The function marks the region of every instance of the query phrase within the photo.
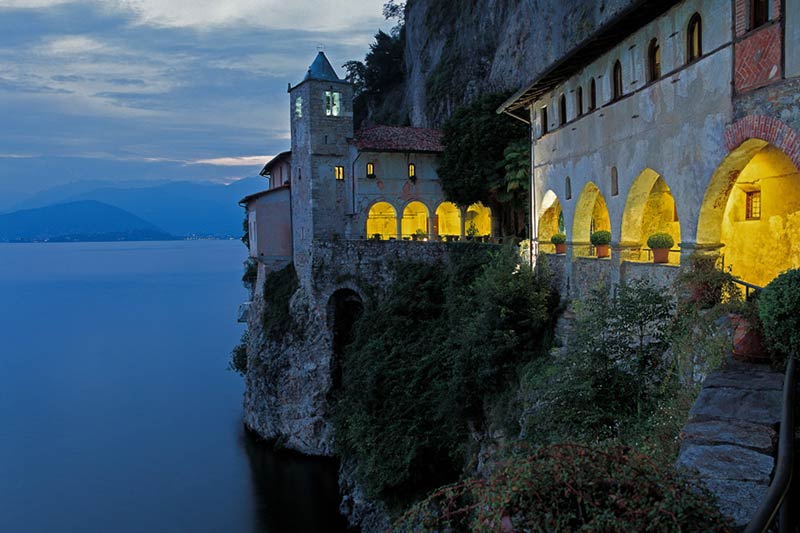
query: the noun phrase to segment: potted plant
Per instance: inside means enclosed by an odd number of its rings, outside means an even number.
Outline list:
[[[372,239],[375,240],[381,240],[382,236],[382,234],[380,233],[376,233],[372,234]]]
[[[591,234],[590,239],[591,244],[595,247],[597,257],[602,258],[609,257],[610,253],[609,248],[610,250],[611,232],[604,230],[599,230]]]
[[[769,363],[770,359],[764,340],[763,329],[758,314],[758,307],[757,300],[731,302],[729,317],[733,330],[733,356],[738,360],[750,363],[762,364]]]
[[[417,229],[413,235],[412,236],[413,240],[417,241],[421,241],[426,239],[428,235],[425,231],[421,229]]]
[[[669,253],[674,244],[674,241],[671,235],[667,233],[655,233],[648,238],[647,243],[648,247],[652,250],[654,263],[668,263],[669,259]]]
[[[479,231],[477,227],[474,223],[472,221],[466,231],[466,237],[468,241],[470,241],[474,240],[476,236],[478,236]]]
[[[555,245],[556,254],[562,254],[566,253],[566,235],[562,233],[556,233],[551,238],[551,243]]]

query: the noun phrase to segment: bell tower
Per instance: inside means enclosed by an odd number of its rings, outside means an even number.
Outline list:
[[[295,266],[299,276],[310,276],[314,240],[334,240],[348,232],[349,214],[352,210],[353,181],[349,142],[353,137],[353,89],[350,83],[339,78],[324,53],[320,51],[301,82],[293,87],[289,86],[291,122],[292,174],[291,184],[294,254]]]

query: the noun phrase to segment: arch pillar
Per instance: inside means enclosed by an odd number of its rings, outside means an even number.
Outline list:
[[[396,240],[402,240],[402,219],[403,219],[402,215],[398,215],[396,221],[396,231],[395,236]]]

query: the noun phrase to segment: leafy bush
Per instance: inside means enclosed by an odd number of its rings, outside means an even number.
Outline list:
[[[674,244],[674,240],[670,234],[666,233],[655,233],[648,238],[647,243],[648,247],[652,249],[671,249]]]
[[[552,244],[558,245],[567,243],[566,242],[566,235],[562,233],[559,233],[552,236],[551,239]]]
[[[527,439],[536,444],[550,443],[565,440],[593,441],[619,437],[628,426],[639,423],[651,413],[663,392],[663,384],[668,373],[663,355],[666,350],[673,307],[670,298],[660,289],[644,280],[618,286],[612,298],[606,286],[596,289],[585,302],[577,305],[574,333],[563,356],[551,363],[550,368],[533,369],[524,380],[527,395],[535,399],[525,415],[525,432]]]
[[[245,331],[242,336],[239,344],[231,351],[231,358],[228,365],[228,369],[236,372],[242,376],[245,376],[247,369],[247,345],[249,341],[249,335],[247,331]]]
[[[731,274],[730,268],[727,272],[718,267],[719,257],[700,254],[694,254],[688,258],[688,264],[682,269],[678,277],[678,283],[689,292],[689,299],[702,309],[709,309],[719,304],[737,300],[741,298],[741,292],[735,283],[736,277]]]
[[[611,232],[604,230],[599,230],[591,234],[590,239],[591,244],[595,246],[606,245],[610,244],[611,240]]]
[[[283,269],[269,273],[266,277],[264,284],[264,295],[265,303],[263,317],[264,332],[269,339],[276,341],[281,339],[288,330],[293,329],[294,322],[290,313],[289,304],[291,298],[300,286],[297,277],[293,264],[290,264]]]
[[[786,357],[792,356],[796,357],[800,352],[800,269],[794,269],[783,273],[773,280],[760,293],[758,299],[758,313],[762,323],[766,340],[776,362],[782,363]]]
[[[442,488],[412,508],[392,527],[394,531],[645,531],[689,532],[728,531],[727,525],[715,504],[713,496],[701,485],[684,477],[669,466],[659,467],[643,455],[625,448],[615,447],[606,450],[570,444],[562,444],[540,449],[527,457],[513,460],[498,470],[487,480],[472,480]]]
[[[356,327],[355,341],[347,348],[342,366],[343,384],[335,409],[336,443],[340,454],[358,459],[358,476],[371,496],[389,497],[402,502],[456,478],[462,468],[470,424],[480,424],[486,399],[502,390],[517,367],[540,354],[540,344],[553,303],[546,277],[519,264],[512,248],[490,254],[496,248],[478,244],[456,243],[449,246],[449,264],[400,263],[395,266],[395,280],[384,299],[366,308]]]

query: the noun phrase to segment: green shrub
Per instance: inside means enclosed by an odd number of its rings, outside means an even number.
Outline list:
[[[610,244],[611,240],[611,232],[604,230],[599,230],[591,234],[590,239],[591,244],[595,246],[606,245]]]
[[[800,269],[794,269],[783,273],[776,278],[761,291],[758,298],[758,313],[762,323],[766,340],[775,361],[781,363],[789,356],[797,356],[800,352]]]
[[[571,444],[563,444],[539,449],[528,457],[515,459],[493,473],[488,480],[471,480],[440,489],[412,508],[393,526],[392,531],[629,531],[701,532],[728,531],[728,525],[716,505],[713,497],[700,483],[688,479],[668,465],[659,467],[646,456],[622,447],[602,449]]]
[[[357,475],[370,495],[402,503],[457,478],[463,467],[471,424],[481,425],[486,400],[506,388],[518,366],[538,356],[553,304],[547,277],[520,265],[512,248],[494,252],[496,247],[470,243],[450,244],[448,264],[398,263],[395,267],[395,280],[383,299],[367,307],[356,325],[355,341],[345,351],[342,366],[342,386],[335,404],[334,423],[339,454],[357,459]]]
[[[566,235],[562,233],[557,233],[551,237],[551,243],[556,245],[565,244],[566,242]]]
[[[647,243],[648,247],[652,249],[670,249],[674,246],[674,241],[671,235],[667,233],[655,233],[648,238]]]
[[[737,278],[731,274],[730,269],[724,271],[718,267],[719,259],[718,257],[701,254],[694,254],[688,258],[688,264],[682,268],[677,280],[684,290],[688,292],[689,299],[702,309],[708,309],[720,304],[735,301],[741,298],[741,292],[735,282]]]
[[[249,341],[249,335],[247,331],[245,331],[242,336],[239,344],[231,351],[231,358],[228,365],[229,370],[236,372],[242,376],[245,376],[247,369],[247,345]]]
[[[294,321],[291,316],[289,305],[290,300],[299,287],[297,276],[293,263],[284,268],[270,273],[266,277],[264,284],[264,297],[265,303],[263,317],[264,332],[269,339],[276,341],[281,339],[288,331],[296,329]]]

